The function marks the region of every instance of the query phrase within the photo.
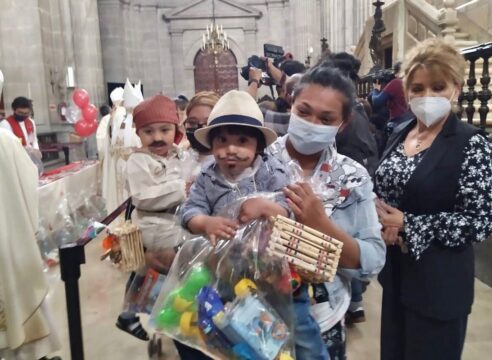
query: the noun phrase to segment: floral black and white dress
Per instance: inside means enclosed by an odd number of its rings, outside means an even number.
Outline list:
[[[404,219],[405,227],[405,243],[412,257],[419,259],[423,252],[429,247],[432,242],[438,242],[447,247],[457,247],[472,242],[481,242],[492,234],[492,148],[489,142],[481,135],[476,135],[471,137],[464,151],[466,155],[462,164],[456,196],[455,212],[441,212],[436,214],[416,215],[405,213]],[[405,153],[402,141],[380,165],[375,174],[375,190],[379,197],[391,206],[399,208],[405,186],[420,162],[426,155],[427,149],[413,156],[408,157]]]

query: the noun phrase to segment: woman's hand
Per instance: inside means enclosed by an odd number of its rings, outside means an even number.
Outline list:
[[[376,209],[378,214],[379,220],[384,229],[389,228],[395,228],[399,231],[404,229],[404,213],[397,209],[385,203],[384,201],[377,199],[376,202]],[[394,230],[387,230],[392,232]]]
[[[399,233],[399,229],[395,227],[386,227],[382,229],[381,234],[382,237],[384,241],[387,246],[398,245],[401,241],[401,237],[397,234]]]
[[[222,217],[217,217],[209,217],[205,225],[205,232],[208,236],[211,243],[215,246],[218,239],[223,239],[227,240],[233,238],[235,235],[238,225],[237,221],[236,221]]]
[[[326,216],[322,201],[315,195],[309,184],[305,183],[295,183],[297,184],[292,184],[283,189],[284,193],[287,198],[287,201],[295,216],[297,221],[308,226],[315,228],[320,219],[326,218]]]

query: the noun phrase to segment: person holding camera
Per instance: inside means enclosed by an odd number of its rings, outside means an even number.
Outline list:
[[[260,108],[264,116],[265,126],[275,131],[279,137],[287,134],[290,116],[290,109],[292,102],[292,93],[296,84],[297,84],[302,76],[302,73],[296,73],[289,77],[285,76],[284,84],[280,85],[277,85],[277,92],[283,95],[275,100],[275,110],[272,110],[260,104]],[[262,70],[251,67],[249,71],[248,93],[256,99],[258,89],[261,85]],[[283,75],[276,74],[276,77],[281,79]],[[283,111],[279,111],[280,104],[283,108]],[[276,68],[272,65],[276,70],[280,70]]]
[[[393,71],[394,69],[395,78],[391,80],[383,87],[381,79],[376,79],[376,81],[373,85],[373,90],[371,94],[371,100],[374,110],[387,106],[389,113],[389,119],[384,128],[384,133],[380,149],[384,149],[388,138],[392,133],[395,127],[409,119],[413,116],[412,112],[409,109],[404,93],[403,86],[403,82],[400,75],[401,62],[397,62],[394,66]]]

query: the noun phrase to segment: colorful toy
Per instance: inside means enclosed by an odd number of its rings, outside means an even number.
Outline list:
[[[175,290],[168,295],[165,304],[159,313],[156,319],[156,325],[161,329],[171,329],[180,327],[181,333],[186,336],[192,336],[196,335],[194,321],[196,324],[196,298],[201,289],[207,285],[212,281],[212,276],[208,269],[201,265],[197,265],[190,270],[184,280],[181,287]]]
[[[235,291],[237,298],[226,310],[218,311],[213,317],[213,323],[225,336],[233,346],[233,350],[236,356],[241,359],[249,359],[272,360],[277,357],[290,334],[286,325],[274,310],[270,307],[268,303],[256,293],[256,286],[250,279],[244,279],[236,284]]]

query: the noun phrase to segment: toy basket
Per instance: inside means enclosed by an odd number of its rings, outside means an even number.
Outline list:
[[[118,263],[121,269],[126,272],[135,271],[144,266],[145,262],[143,243],[139,228],[129,220],[127,220],[112,231],[116,238],[117,243],[112,246],[117,248],[113,250],[121,251],[121,259]]]

